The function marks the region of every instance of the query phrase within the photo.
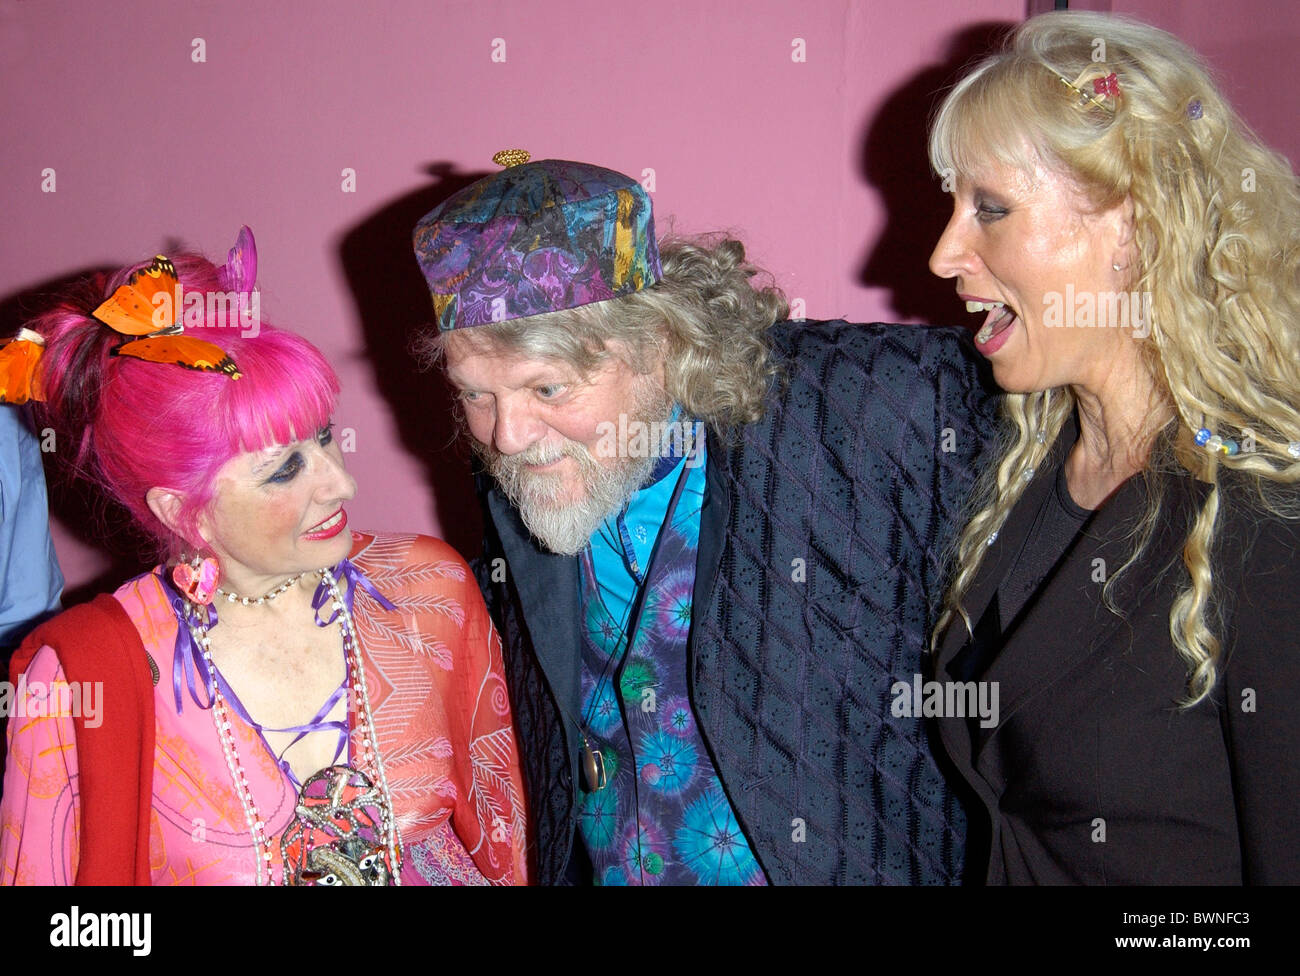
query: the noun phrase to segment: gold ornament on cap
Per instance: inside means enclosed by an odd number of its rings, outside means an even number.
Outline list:
[[[500,166],[508,168],[526,163],[531,159],[531,155],[528,151],[521,149],[507,149],[496,152],[492,157],[492,161]]]

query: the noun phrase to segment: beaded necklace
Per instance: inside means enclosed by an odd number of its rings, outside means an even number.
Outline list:
[[[382,843],[387,857],[387,877],[392,884],[400,886],[402,853],[399,833],[396,828],[390,791],[378,745],[354,623],[349,605],[340,592],[334,572],[329,567],[318,570],[322,586],[328,590],[330,607],[339,618],[348,670],[349,700],[357,702],[357,730],[360,734],[359,767],[374,770],[378,788]],[[212,690],[212,714],[227,766],[239,798],[256,853],[256,885],[273,884],[273,844],[257,807],[239,757],[221,681],[211,654],[208,607],[200,614],[197,606],[185,600],[185,622],[204,662]],[[290,885],[289,870],[282,866],[281,884]],[[347,767],[329,767],[350,772],[361,772]]]
[[[291,577],[269,592],[258,598],[243,596],[226,590],[219,586],[215,589],[215,593],[222,596],[230,603],[238,602],[245,606],[259,606],[275,600],[278,596],[287,591],[301,579],[304,573],[299,573]]]

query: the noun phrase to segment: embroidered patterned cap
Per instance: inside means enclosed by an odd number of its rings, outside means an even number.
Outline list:
[[[423,217],[414,230],[415,253],[431,293],[438,327],[445,331],[572,308],[633,293],[658,282],[661,272],[650,200],[639,183],[617,172],[584,163],[558,160],[529,161],[522,150],[507,150],[493,158],[508,167],[456,193]]]

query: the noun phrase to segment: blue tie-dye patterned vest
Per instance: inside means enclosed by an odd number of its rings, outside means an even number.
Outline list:
[[[606,572],[609,563],[593,561],[590,549],[581,558],[583,609],[582,723],[591,749],[601,752],[607,785],[582,797],[579,828],[599,884],[765,884],[765,878],[739,826],[698,729],[688,695],[687,654],[703,492],[703,468],[680,462],[663,481],[676,485],[644,576],[644,596],[630,653],[626,653],[626,620],[638,616],[635,590],[631,602],[621,601],[597,583],[596,565]],[[640,577],[633,543],[620,515],[606,523],[612,538],[627,555],[627,572]]]

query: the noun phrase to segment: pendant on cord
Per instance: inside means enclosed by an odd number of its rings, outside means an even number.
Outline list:
[[[584,735],[581,756],[584,777],[587,787],[587,792],[592,793],[600,791],[607,785],[606,770],[603,755],[599,749],[593,750]]]

